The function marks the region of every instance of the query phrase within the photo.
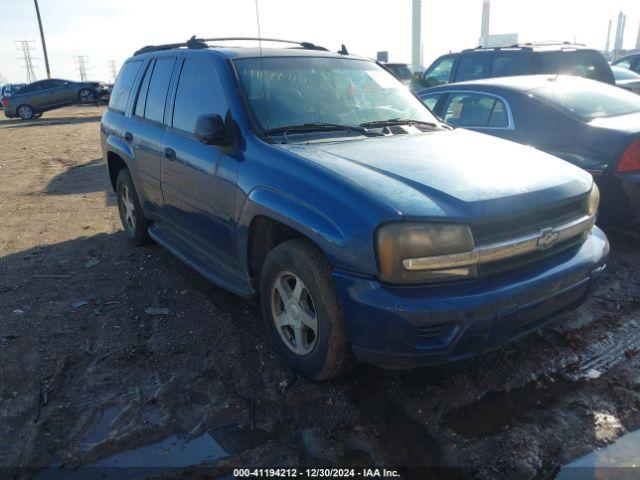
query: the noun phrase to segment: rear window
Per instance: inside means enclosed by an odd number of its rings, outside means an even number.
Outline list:
[[[578,76],[607,83],[615,83],[609,66],[603,56],[599,52],[584,50],[577,51],[568,51],[536,52],[534,55],[536,72],[540,74],[562,74]]]
[[[142,61],[134,61],[125,63],[119,73],[112,91],[109,104],[109,107],[115,110],[124,112],[125,111],[131,90],[139,69],[142,64]]]
[[[640,96],[619,88],[598,82],[593,82],[567,77],[560,77],[554,81],[549,81],[546,85],[528,92],[539,97],[576,116],[587,122],[596,118],[618,116],[640,112]]]

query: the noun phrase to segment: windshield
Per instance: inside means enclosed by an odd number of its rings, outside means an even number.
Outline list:
[[[407,88],[388,72],[372,62],[352,59],[313,57],[270,57],[235,60],[236,68],[250,107],[257,121],[265,131],[295,125],[318,123],[354,125],[397,118],[439,123],[422,103]]]
[[[598,82],[559,76],[556,80],[550,81],[545,85],[531,91],[530,93],[550,102],[563,109],[587,121],[597,118],[623,115],[640,112],[640,96],[619,88]]]

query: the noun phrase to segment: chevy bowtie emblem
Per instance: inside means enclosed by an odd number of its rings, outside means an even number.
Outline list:
[[[553,229],[549,228],[541,231],[541,234],[537,241],[537,247],[540,249],[545,249],[549,248],[554,245],[557,241],[559,237],[559,232],[553,230]]]

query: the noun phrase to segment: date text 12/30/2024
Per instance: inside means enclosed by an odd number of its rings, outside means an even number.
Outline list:
[[[233,469],[233,476],[236,478],[248,478],[252,477],[263,478],[358,478],[400,478],[400,474],[397,470],[374,468],[361,468],[357,469],[349,468],[345,469],[335,468],[306,468],[308,469],[284,468],[280,469],[276,468],[240,469]]]

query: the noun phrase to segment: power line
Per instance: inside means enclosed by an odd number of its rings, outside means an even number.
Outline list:
[[[108,63],[109,69],[111,73],[112,81],[112,83],[115,83],[116,78],[117,74],[116,62],[113,60],[109,60]]]
[[[18,41],[14,41],[18,50],[22,55],[22,59],[24,63],[23,67],[26,71],[27,83],[31,83],[37,80],[34,69],[33,60],[36,59],[32,56],[32,52],[35,51],[34,41],[30,40],[22,40]]]
[[[87,82],[88,62],[89,64],[88,56],[84,55],[78,55],[74,56],[74,60],[77,66],[80,76],[82,82]]]

